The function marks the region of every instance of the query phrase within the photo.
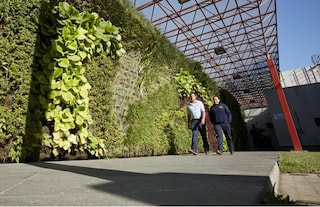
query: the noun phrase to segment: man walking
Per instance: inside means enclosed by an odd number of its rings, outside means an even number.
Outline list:
[[[205,120],[205,110],[204,105],[201,101],[197,100],[197,96],[195,92],[191,92],[189,97],[190,101],[187,106],[188,122],[188,128],[192,130],[192,138],[191,149],[188,151],[194,155],[197,155],[198,147],[198,133],[200,132],[203,142],[203,147],[206,155],[208,154],[209,150],[209,145],[207,139],[206,129]]]
[[[222,156],[223,152],[223,146],[222,144],[223,140],[223,136],[222,132],[223,132],[226,138],[229,150],[232,155],[234,154],[234,147],[231,135],[231,129],[230,124],[232,120],[232,116],[231,112],[226,104],[220,102],[220,99],[216,96],[214,96],[213,99],[214,104],[211,108],[209,112],[209,117],[212,124],[214,124],[214,128],[217,136],[217,143],[218,147],[217,154]]]

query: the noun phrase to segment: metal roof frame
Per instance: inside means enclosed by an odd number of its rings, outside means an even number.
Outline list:
[[[261,107],[266,107],[267,103],[264,91],[268,89],[274,88],[267,61],[267,55],[274,60],[275,67],[279,69],[278,42],[276,8],[276,0],[189,0],[182,4],[177,0],[131,0],[134,6],[148,19],[187,57],[201,63],[203,70],[218,86],[227,90],[235,97],[243,109]],[[225,53],[220,54],[216,54],[218,48],[225,49]]]

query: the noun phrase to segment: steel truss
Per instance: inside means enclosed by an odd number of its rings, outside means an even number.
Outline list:
[[[276,68],[279,68],[278,42],[277,31],[276,0],[190,0],[182,4],[177,0],[131,0],[134,6],[144,14],[147,19],[163,33],[185,56],[201,63],[206,74],[221,87],[232,93],[243,109],[268,106],[264,91],[271,88],[274,88],[267,61],[267,54],[273,59]],[[220,48],[223,51],[216,51]]]

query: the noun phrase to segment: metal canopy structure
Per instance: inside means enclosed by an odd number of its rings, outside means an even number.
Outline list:
[[[134,6],[148,19],[187,57],[201,63],[204,71],[218,86],[227,90],[235,97],[243,109],[261,107],[267,106],[266,98],[264,92],[267,89],[274,88],[267,62],[267,54],[274,60],[276,68],[279,68],[278,42],[277,31],[276,0],[131,0]]]

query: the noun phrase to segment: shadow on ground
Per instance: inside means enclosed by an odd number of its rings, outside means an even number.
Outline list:
[[[67,172],[64,176],[75,176],[79,178],[79,182],[72,182],[68,183],[68,180],[64,179],[65,185],[78,185],[78,189],[89,189],[87,196],[94,200],[92,191],[100,191],[96,195],[103,193],[106,203],[99,202],[100,197],[96,199],[98,205],[135,205],[138,203],[141,205],[257,205],[261,204],[261,198],[265,189],[265,185],[269,182],[269,177],[265,176],[222,175],[203,173],[177,173],[173,172],[147,173],[123,171],[71,165],[46,162],[30,163],[30,164],[38,167]],[[108,203],[108,197],[112,200],[114,196],[122,198],[117,198],[112,204]],[[93,178],[99,181],[91,182],[85,181]],[[83,205],[90,205],[84,200]],[[46,205],[57,205],[55,204],[47,203]],[[67,200],[64,205],[69,205]],[[78,205],[74,203],[70,205]],[[73,174],[82,175],[77,176]]]

